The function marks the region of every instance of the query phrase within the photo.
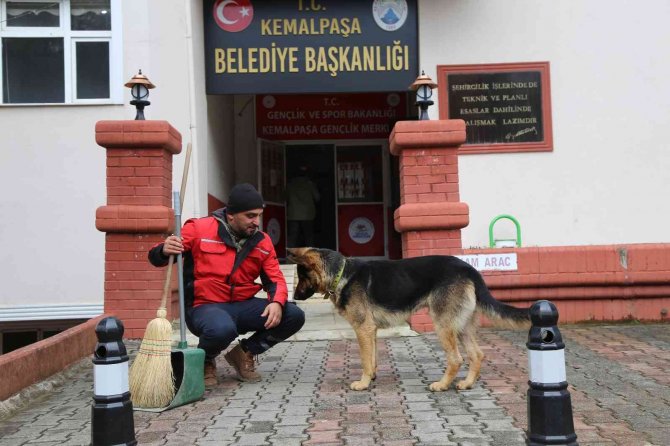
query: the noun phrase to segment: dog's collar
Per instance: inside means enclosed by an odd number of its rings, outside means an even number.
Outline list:
[[[342,277],[346,264],[346,258],[342,263],[342,264],[333,282],[332,288],[328,290],[328,295],[334,295],[337,288]]]

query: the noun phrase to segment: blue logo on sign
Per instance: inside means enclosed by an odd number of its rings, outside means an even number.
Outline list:
[[[374,0],[372,10],[375,21],[379,27],[387,31],[394,31],[400,28],[405,22],[408,12],[408,7],[405,0]]]

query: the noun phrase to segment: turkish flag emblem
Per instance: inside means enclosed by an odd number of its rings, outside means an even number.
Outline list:
[[[228,32],[238,32],[244,30],[251,24],[253,17],[253,7],[250,0],[217,0],[214,5],[213,10],[213,15],[216,22],[221,29]]]

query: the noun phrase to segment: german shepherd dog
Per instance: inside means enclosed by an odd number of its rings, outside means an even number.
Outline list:
[[[295,300],[305,300],[318,292],[330,299],[340,314],[351,324],[358,340],[363,371],[360,380],[352,382],[350,387],[354,390],[366,390],[376,375],[376,330],[405,322],[414,310],[427,307],[447,359],[446,369],[443,377],[429,386],[431,391],[447,390],[463,362],[458,346],[461,340],[469,359],[469,371],[466,378],[455,385],[459,390],[470,389],[479,376],[483,355],[476,341],[478,309],[494,321],[500,320],[513,327],[529,327],[529,309],[509,306],[494,299],[477,270],[464,261],[452,256],[429,256],[395,260],[375,260],[369,261],[347,258],[335,251],[313,248],[288,248],[288,259],[297,264],[299,280],[294,296]]]

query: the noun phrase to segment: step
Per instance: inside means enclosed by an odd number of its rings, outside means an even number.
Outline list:
[[[283,275],[286,281],[288,292],[288,300],[293,301],[294,292],[298,282],[297,273],[297,264],[280,264],[280,268]],[[261,290],[257,295],[257,297],[267,298],[266,292]],[[260,278],[256,280],[256,283],[261,283]]]

